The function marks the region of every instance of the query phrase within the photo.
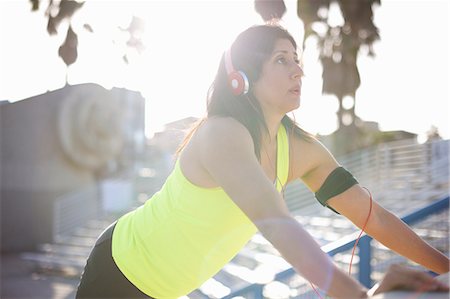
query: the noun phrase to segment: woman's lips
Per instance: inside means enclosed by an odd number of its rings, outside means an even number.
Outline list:
[[[296,95],[300,95],[300,88],[292,88],[294,89],[290,89],[289,92]]]

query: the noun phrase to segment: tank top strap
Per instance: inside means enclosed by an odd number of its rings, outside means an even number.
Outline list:
[[[277,175],[278,179],[276,185],[277,190],[281,192],[283,187],[286,185],[288,179],[289,171],[289,143],[287,131],[285,127],[281,124],[277,134]]]

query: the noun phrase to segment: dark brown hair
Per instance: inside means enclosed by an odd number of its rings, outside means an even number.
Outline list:
[[[188,142],[198,127],[209,117],[215,116],[232,117],[244,125],[248,130],[252,137],[256,156],[260,159],[261,139],[263,131],[268,132],[267,126],[259,103],[252,93],[252,82],[256,82],[259,78],[261,74],[264,62],[268,59],[273,51],[276,42],[280,39],[288,39],[297,50],[297,46],[295,41],[288,31],[279,25],[259,25],[251,27],[239,34],[230,48],[233,65],[236,70],[243,71],[249,79],[250,85],[249,92],[245,95],[235,96],[232,92],[228,82],[228,77],[225,66],[224,55],[222,56],[216,76],[208,92],[207,99],[207,116],[194,125],[177,151],[178,155]],[[282,120],[282,124],[287,128],[288,132],[292,132],[306,140],[311,140],[312,136],[300,128],[292,119],[285,115]]]

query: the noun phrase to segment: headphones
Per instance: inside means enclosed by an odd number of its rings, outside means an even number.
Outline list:
[[[249,89],[249,81],[246,75],[243,71],[237,71],[234,69],[231,57],[231,49],[228,49],[225,53],[225,65],[228,77],[228,82],[231,88],[234,95],[238,96],[247,94]]]

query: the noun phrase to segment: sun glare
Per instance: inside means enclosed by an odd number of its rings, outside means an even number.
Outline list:
[[[240,31],[253,24],[260,22],[259,17],[254,10],[252,1],[234,1],[230,2],[212,1],[189,1],[165,2],[161,1],[135,2],[131,5],[111,5],[105,12],[105,7],[94,0],[93,4],[86,3],[84,18],[91,20],[102,14],[101,20],[97,19],[93,27],[102,32],[102,38],[98,39],[95,34],[86,34],[83,46],[80,45],[80,63],[70,71],[72,81],[90,80],[102,83],[105,87],[122,86],[140,91],[146,99],[146,135],[150,137],[156,131],[161,130],[164,124],[190,115],[199,117],[203,115],[205,108],[206,93],[214,77],[222,53]],[[118,27],[126,28],[133,15],[145,21],[145,30],[142,38],[146,49],[139,55],[119,45],[124,44],[123,32]],[[128,65],[123,62],[121,58],[125,53],[130,60]],[[87,74],[83,70],[94,65],[98,66]],[[111,48],[111,40],[117,41]]]
[[[58,49],[65,37],[67,23],[61,24],[58,35],[50,37],[46,32],[45,5],[37,12],[30,12],[30,3],[26,1],[0,1],[0,26],[2,48],[0,46],[0,100],[16,101],[64,87],[67,72],[69,84],[95,82],[107,88],[123,87],[141,92],[146,101],[146,134],[149,138],[166,123],[189,116],[202,117],[205,111],[206,93],[214,77],[221,56],[239,32],[254,24],[262,23],[261,17],[254,11],[254,0],[230,1],[88,1],[73,17],[72,24],[79,37],[78,60],[67,69],[58,55]],[[441,24],[448,18],[448,11],[442,8],[446,2],[424,2],[418,1],[408,7],[407,19],[393,24],[404,7],[398,3],[385,3],[375,10],[375,21],[380,28],[381,42],[375,44],[376,59],[360,56],[358,63],[362,83],[356,94],[355,113],[364,120],[380,122],[380,128],[386,130],[402,129],[424,134],[432,125],[437,126],[442,136],[447,139],[450,133],[448,105],[448,43],[449,29]],[[295,113],[297,121],[308,131],[325,135],[336,130],[336,100],[322,94],[322,71],[314,39],[308,39],[304,53],[299,50],[305,70],[300,107]],[[281,22],[293,35],[300,46],[303,41],[303,25],[297,16],[296,1],[286,0],[287,12]],[[125,45],[128,37],[126,30],[134,16],[143,20],[145,27],[142,37],[145,48],[140,54]],[[331,22],[342,23],[333,7],[330,11]],[[417,32],[421,31],[430,32],[417,43]],[[93,28],[93,33],[83,29],[86,22]],[[418,25],[414,20],[432,16]],[[129,63],[124,62],[125,55]]]

